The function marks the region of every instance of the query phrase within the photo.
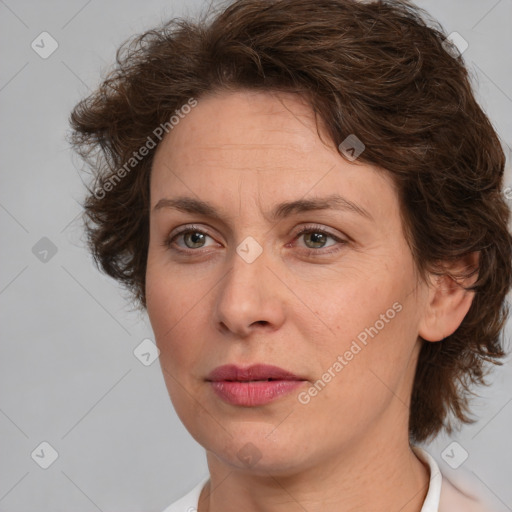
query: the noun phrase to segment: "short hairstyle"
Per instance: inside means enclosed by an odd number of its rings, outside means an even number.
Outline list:
[[[99,268],[125,285],[138,307],[146,308],[145,278],[149,236],[149,181],[154,151],[140,152],[156,135],[183,106],[212,92],[245,90],[294,93],[306,100],[336,146],[353,134],[366,145],[358,161],[377,166],[391,177],[398,192],[403,231],[420,277],[450,275],[442,262],[452,262],[477,250],[480,254],[478,268],[461,276],[479,276],[467,289],[476,292],[469,311],[456,331],[437,344],[423,340],[413,386],[409,418],[409,435],[412,442],[426,441],[444,428],[451,434],[454,421],[471,423],[469,404],[473,384],[486,384],[487,371],[505,355],[500,338],[509,311],[506,295],[512,284],[512,237],[508,229],[510,210],[502,192],[505,158],[497,134],[473,95],[468,70],[440,26],[418,7],[406,1],[308,0],[238,0],[196,20],[174,19],[123,44],[117,52],[115,65],[95,92],[76,105],[71,115],[71,144],[92,169],[94,180],[84,201],[84,218],[88,244]]]

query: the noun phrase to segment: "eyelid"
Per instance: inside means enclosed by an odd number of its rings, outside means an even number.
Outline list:
[[[185,225],[179,226],[179,227],[169,233],[168,238],[173,238],[178,235],[184,233],[191,231],[195,231],[196,230],[205,234],[208,234],[208,236],[211,236],[204,227],[194,224],[187,224]]]
[[[312,223],[307,223],[298,227],[294,232],[293,236],[297,236],[306,232],[315,232],[317,231],[328,235],[336,239],[341,240],[340,236],[330,230],[331,229],[324,226],[324,225]]]

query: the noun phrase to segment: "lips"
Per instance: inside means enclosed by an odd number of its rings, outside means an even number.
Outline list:
[[[304,380],[300,377],[279,367],[261,364],[257,364],[245,368],[234,365],[226,365],[218,367],[211,372],[207,378],[207,380],[215,382],[222,381],[237,381],[241,382],[254,381],[285,380],[291,381]]]
[[[303,384],[306,380],[284,369],[274,366],[259,364],[244,368],[233,365],[226,365],[218,367],[211,372],[206,379],[217,396],[229,404],[249,407],[263,405],[291,392]]]

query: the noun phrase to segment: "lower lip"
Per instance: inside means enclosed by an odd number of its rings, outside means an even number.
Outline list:
[[[253,381],[249,382],[233,381],[211,381],[212,390],[223,400],[233,405],[248,406],[254,406],[263,405],[273,401],[278,398],[291,392],[303,384],[304,381],[294,380],[277,380],[273,381]]]

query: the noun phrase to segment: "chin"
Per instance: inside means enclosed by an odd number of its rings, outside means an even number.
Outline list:
[[[207,432],[202,432],[195,438],[210,454],[223,461],[223,463],[237,470],[245,470],[254,475],[269,476],[269,474],[276,476],[290,476],[307,466],[308,455],[306,451],[311,443],[302,442],[288,429],[282,428],[278,435],[274,426],[264,422],[251,422],[250,424],[243,423],[231,428],[226,424],[226,429],[230,434],[224,431],[222,437],[212,436],[211,430]]]

